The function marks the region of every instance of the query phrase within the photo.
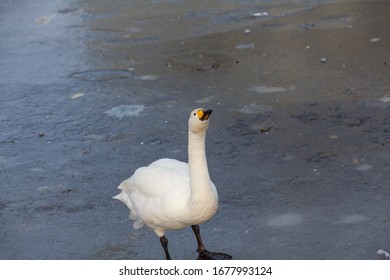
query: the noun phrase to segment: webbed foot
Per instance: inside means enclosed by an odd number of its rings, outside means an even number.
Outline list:
[[[214,252],[210,252],[206,250],[203,250],[203,251],[199,253],[198,260],[229,260],[233,259],[232,256],[228,255],[229,254]]]

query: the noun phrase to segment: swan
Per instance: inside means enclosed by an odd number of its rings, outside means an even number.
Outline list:
[[[165,235],[166,230],[180,230],[190,226],[194,232],[197,242],[198,259],[232,259],[230,255],[222,253],[211,252],[206,250],[200,234],[199,225],[211,219],[216,213],[218,206],[218,196],[216,188],[210,178],[207,165],[205,146],[205,138],[209,123],[209,118],[212,111],[200,108],[192,111],[188,123],[188,164],[174,159],[165,158],[155,161],[148,166],[138,168],[131,177],[121,183],[117,188],[122,191],[114,197],[124,203],[130,210],[130,219],[134,220],[133,227],[137,229],[141,228],[144,224],[158,236],[167,260],[171,258],[168,248],[168,240]]]

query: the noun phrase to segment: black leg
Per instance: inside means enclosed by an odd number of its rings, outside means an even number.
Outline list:
[[[160,237],[160,241],[165,253],[167,261],[168,260],[172,260],[172,258],[170,256],[168,249],[168,240],[165,236],[161,236],[163,237]]]
[[[205,260],[225,260],[232,259],[232,256],[228,255],[229,254],[222,253],[210,252],[205,249],[200,233],[200,229],[198,225],[193,225],[191,226],[195,234],[197,240],[198,246],[197,251],[199,254],[198,259]]]
[[[200,229],[199,225],[193,225],[191,226],[195,234],[197,241],[198,245],[197,252],[200,253],[205,250],[205,249],[200,233]]]

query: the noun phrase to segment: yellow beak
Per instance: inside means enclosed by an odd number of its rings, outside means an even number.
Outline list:
[[[212,111],[213,110],[209,110],[203,111],[205,110],[201,109],[197,111],[197,115],[200,120],[203,121],[208,120],[210,115],[211,115]]]

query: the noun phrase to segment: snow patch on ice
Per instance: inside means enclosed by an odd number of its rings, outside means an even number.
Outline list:
[[[371,38],[370,41],[370,42],[374,43],[382,41],[381,40],[381,38],[377,37],[373,37],[375,38]]]
[[[38,187],[37,190],[38,192],[42,194],[49,193],[58,193],[63,192],[67,190],[67,188],[60,184],[59,185],[47,186]]]
[[[251,104],[249,105],[244,105],[231,109],[231,111],[239,112],[240,113],[251,114],[264,113],[272,111],[272,106],[266,105]]]
[[[138,80],[143,80],[148,81],[149,79],[149,81],[153,80],[157,80],[159,77],[155,75],[139,75],[141,76],[136,76],[135,79]]]
[[[235,47],[236,49],[241,50],[250,49],[254,49],[255,47],[256,46],[252,43],[245,43],[241,44],[237,44]]]
[[[294,90],[295,88],[295,86],[291,86],[286,88],[282,87],[276,87],[260,86],[256,86],[256,85],[252,87],[251,86],[250,90],[260,94],[265,94],[278,93],[285,92],[289,90]]]
[[[74,94],[69,98],[73,99],[77,99],[82,97],[86,94],[85,93],[79,92]]]
[[[373,166],[369,164],[361,164],[363,165],[359,165],[356,169],[356,170],[361,171],[365,171],[369,170],[373,168]]]
[[[195,102],[199,104],[203,104],[208,103],[213,99],[213,96],[208,96],[210,97],[200,98],[202,99],[197,99]]]
[[[341,224],[352,224],[365,222],[369,220],[366,216],[360,215],[349,215],[342,217],[340,221],[338,222]]]
[[[108,115],[112,117],[122,118],[125,117],[139,116],[140,114],[144,109],[144,105],[122,105],[114,107],[113,108],[105,112]]]
[[[389,103],[390,101],[390,95],[386,95],[380,98],[379,99],[380,102]]]
[[[269,16],[269,13],[267,12],[254,12],[256,13],[252,13],[251,16],[254,17],[264,17]]]
[[[41,173],[45,172],[45,169],[39,167],[36,167],[28,169],[32,172],[37,173]]]
[[[302,215],[298,214],[289,213],[287,214],[283,214],[270,218],[268,222],[267,223],[268,226],[275,227],[289,227],[299,225],[303,223],[304,221],[304,219]]]

